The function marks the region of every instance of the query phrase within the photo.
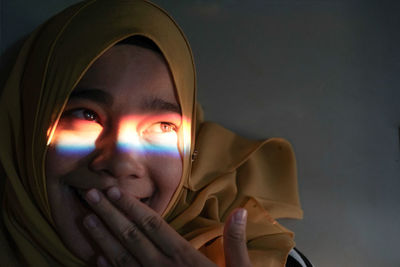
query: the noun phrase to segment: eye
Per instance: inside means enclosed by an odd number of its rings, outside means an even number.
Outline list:
[[[141,135],[144,140],[150,144],[158,146],[169,147],[175,147],[177,143],[178,137],[177,132],[178,128],[175,124],[168,122],[158,122],[151,125],[142,132]]]
[[[161,126],[159,126],[162,132],[170,132],[175,131],[176,133],[177,129],[177,126],[172,123],[167,123],[163,122],[159,124]]]
[[[81,109],[75,109],[70,111],[66,111],[63,115],[64,117],[81,119],[82,120],[95,122],[99,124],[102,124],[99,116],[95,111],[89,109],[85,109],[83,108]]]
[[[100,115],[92,110],[85,108],[76,108],[64,111],[55,132],[54,143],[58,150],[64,153],[71,153],[75,151],[74,153],[79,151],[84,152],[92,151],[95,147],[95,142],[103,130],[103,126],[101,123]]]
[[[98,115],[94,112],[90,110],[84,110],[83,113],[84,120],[85,119],[89,121],[94,121],[98,122],[99,120]]]
[[[159,122],[152,125],[145,130],[144,133],[151,134],[156,134],[169,133],[175,131],[175,132],[177,131],[177,127],[175,124],[167,122]]]

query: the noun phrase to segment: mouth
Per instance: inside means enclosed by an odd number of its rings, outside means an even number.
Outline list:
[[[83,189],[71,186],[69,186],[70,189],[76,197],[82,204],[85,208],[90,209],[90,207],[85,198],[85,196],[87,189]],[[139,198],[141,197],[136,197],[138,200],[148,206],[150,205],[151,197],[147,197]]]
[[[148,206],[150,205],[150,199],[152,198],[148,197],[144,197],[146,198],[138,198],[141,202]]]
[[[88,209],[90,209],[90,207],[86,200],[84,194],[85,196],[85,191],[82,189],[76,187],[70,186],[69,187],[72,192],[83,206]]]

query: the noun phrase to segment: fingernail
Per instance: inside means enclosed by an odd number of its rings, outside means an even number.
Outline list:
[[[99,256],[97,260],[97,265],[100,267],[108,267],[110,266],[107,261],[103,256]]]
[[[244,225],[246,223],[247,215],[247,210],[245,209],[241,209],[235,213],[233,217],[234,221],[235,224]]]
[[[107,191],[107,195],[111,200],[116,201],[120,199],[121,195],[121,194],[120,190],[116,187],[112,187]]]
[[[85,217],[84,221],[84,225],[89,229],[93,229],[97,227],[98,225],[98,221],[97,217],[93,214],[90,215]]]
[[[88,191],[86,195],[87,201],[88,199],[91,203],[95,204],[99,202],[100,200],[100,196],[97,190],[96,189],[92,189]]]

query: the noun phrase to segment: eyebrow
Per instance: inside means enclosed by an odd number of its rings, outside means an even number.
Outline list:
[[[151,111],[166,112],[164,111],[170,112],[177,113],[181,116],[181,109],[179,105],[177,104],[171,103],[164,100],[160,98],[155,97],[148,99],[143,103],[142,108],[145,111]]]
[[[70,99],[74,99],[81,98],[90,100],[96,102],[100,103],[106,106],[112,106],[113,102],[113,96],[108,93],[100,89],[92,88],[77,88],[77,90],[75,90],[71,93],[70,98]]]

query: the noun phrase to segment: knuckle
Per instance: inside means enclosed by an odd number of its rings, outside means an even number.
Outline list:
[[[199,250],[194,249],[192,245],[188,244],[184,244],[175,247],[171,249],[171,253],[170,258],[172,263],[173,261],[175,267],[176,266],[191,266],[195,267],[200,266],[204,266],[204,261],[201,261],[201,257],[205,256],[197,251]]]
[[[160,218],[156,216],[152,215],[146,217],[142,220],[141,225],[145,231],[150,232],[154,232],[158,231],[161,227],[163,222],[161,218]]]
[[[174,260],[179,262],[180,261],[184,260],[185,258],[185,255],[187,255],[188,249],[186,246],[175,246],[177,247],[172,247],[170,253],[171,258],[175,259]],[[184,259],[182,259],[182,255],[183,257]]]
[[[103,230],[97,229],[95,230],[97,231],[93,231],[92,234],[96,240],[98,240],[100,242],[105,241],[107,239],[105,234]]]
[[[133,224],[129,224],[128,226],[124,228],[121,232],[121,239],[125,241],[132,240],[138,240],[140,237],[140,231],[137,226]]]
[[[114,258],[114,265],[119,267],[120,266],[128,266],[132,264],[134,262],[132,257],[128,252],[124,251]]]
[[[233,228],[235,229],[230,229],[227,234],[227,239],[236,242],[245,242],[245,235],[243,230],[239,228]]]
[[[125,211],[129,211],[136,210],[137,208],[137,204],[132,201],[129,200],[125,198],[124,201],[121,201],[121,205],[122,207]]]

